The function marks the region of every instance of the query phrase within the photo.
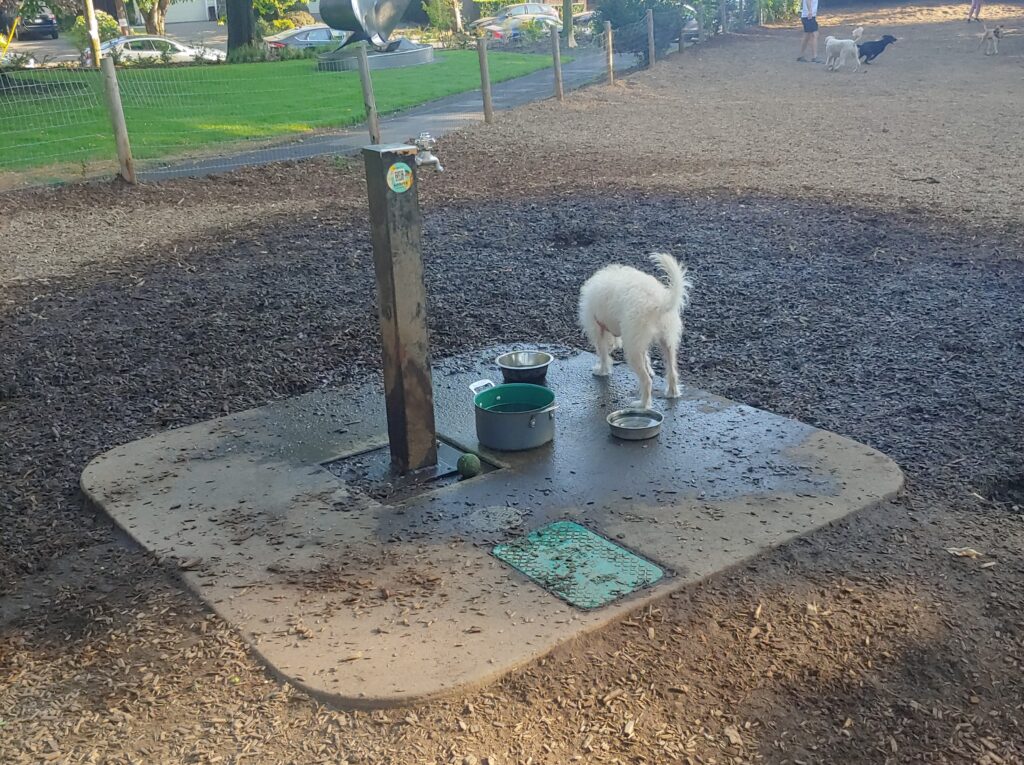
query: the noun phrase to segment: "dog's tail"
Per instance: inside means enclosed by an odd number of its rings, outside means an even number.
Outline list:
[[[863,35],[864,31],[864,27],[858,27],[853,30],[852,38],[855,43],[859,43],[860,40]]]
[[[692,283],[687,277],[687,269],[683,268],[673,256],[663,253],[655,253],[651,255],[651,260],[661,268],[668,278],[668,291],[662,306],[663,312],[681,311],[688,305]]]

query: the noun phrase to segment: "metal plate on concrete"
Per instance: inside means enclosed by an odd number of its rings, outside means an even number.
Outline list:
[[[626,595],[649,586],[665,576],[661,568],[600,536],[581,525],[570,521],[558,521],[538,529],[523,537],[495,546],[493,554],[550,592],[574,606],[586,610],[602,607]]]
[[[86,494],[141,544],[163,559],[190,561],[180,578],[248,641],[253,651],[283,678],[326,701],[345,706],[379,707],[411,703],[479,686],[670,592],[895,494],[902,485],[902,473],[886,456],[851,440],[689,388],[679,400],[655,402],[666,416],[660,438],[642,443],[613,439],[604,418],[635,398],[635,379],[623,366],[607,380],[592,377],[593,356],[558,353],[547,378],[560,403],[554,443],[524,453],[490,454],[477,445],[469,383],[497,373],[492,361],[505,349],[491,349],[440,364],[433,375],[439,436],[459,449],[478,451],[502,470],[398,499],[378,499],[323,466],[341,457],[371,450],[387,441],[381,383],[355,389],[314,393],[152,436],[107,452],[88,465],[81,480]],[[576,522],[673,573],[600,609],[578,610],[492,556],[492,548],[560,520]]]

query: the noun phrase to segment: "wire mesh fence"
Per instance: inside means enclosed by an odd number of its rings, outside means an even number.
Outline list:
[[[118,66],[116,82],[135,166],[143,180],[216,172],[242,166],[335,153],[352,153],[369,141],[363,124],[367,115],[359,74],[355,67],[326,66],[315,57],[248,63]],[[0,189],[117,173],[118,159],[100,71],[84,68],[43,68],[0,72]],[[483,119],[480,60],[477,49],[460,45],[450,49],[434,49],[432,65],[371,69],[372,88],[385,142],[406,140],[423,130],[439,135]],[[609,66],[618,73],[647,64],[652,39],[656,61],[713,31],[712,17],[735,23],[748,0],[725,0],[736,10],[718,14],[719,6],[697,6],[700,22],[687,8],[654,11],[652,31],[647,18],[627,19],[613,28],[611,57],[601,17],[575,28],[575,47],[560,44],[563,87],[567,91],[607,77]],[[545,28],[488,43],[487,58],[494,108],[498,111],[555,95],[551,30]]]
[[[0,70],[0,187],[41,183],[87,177],[100,172],[109,172],[114,158],[114,140],[105,103],[100,73],[95,70],[63,68]]]

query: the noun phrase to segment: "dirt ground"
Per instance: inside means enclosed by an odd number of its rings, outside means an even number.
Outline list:
[[[106,449],[150,433],[320,387],[361,381],[377,367],[376,318],[361,165],[327,159],[131,189],[105,183],[3,196],[0,255],[0,762],[222,763],[986,763],[1024,763],[1024,414],[1020,405],[1024,375],[1024,138],[1024,8],[986,4],[982,17],[1012,29],[995,58],[976,51],[979,29],[964,22],[967,6],[911,5],[822,12],[825,34],[865,22],[869,39],[890,32],[901,39],[862,75],[795,62],[800,37],[791,29],[756,30],[711,42],[620,83],[525,108],[447,139],[438,151],[448,171],[422,181],[432,344],[438,356],[510,341],[582,342],[572,318],[576,289],[588,273],[612,259],[639,264],[650,249],[668,249],[687,259],[698,284],[680,367],[686,382],[856,438],[892,455],[908,474],[906,495],[724,574],[475,694],[410,710],[344,712],[324,708],[269,677],[230,630],[186,594],[162,565],[125,544],[81,502],[76,483],[84,463]],[[981,556],[957,558],[946,550],[966,546]]]

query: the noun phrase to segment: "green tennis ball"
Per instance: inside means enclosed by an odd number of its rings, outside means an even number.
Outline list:
[[[482,473],[482,467],[481,462],[478,456],[470,453],[465,453],[459,459],[457,465],[458,472],[462,478],[471,478]]]

